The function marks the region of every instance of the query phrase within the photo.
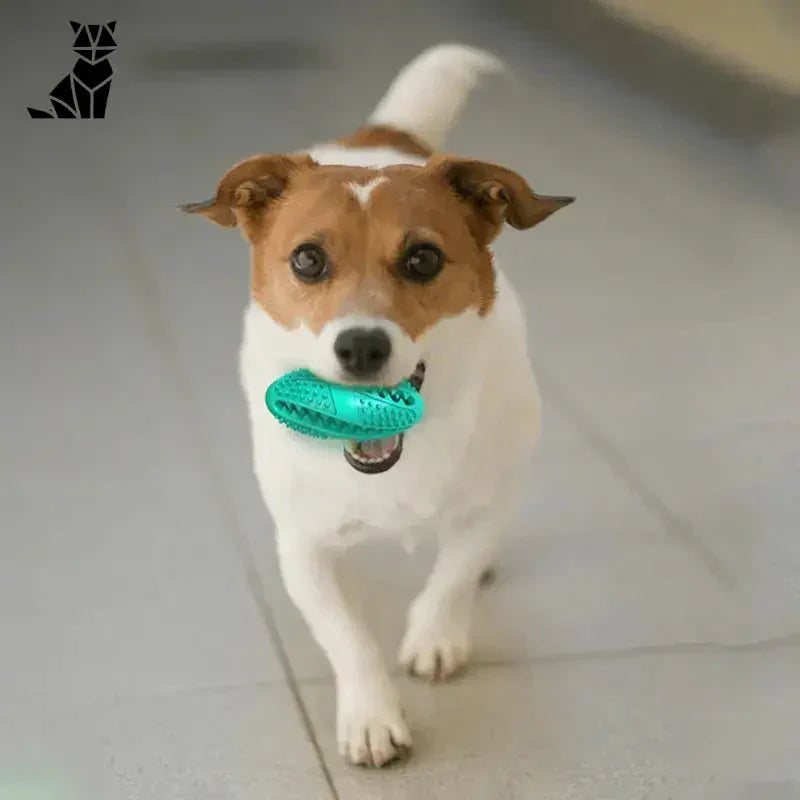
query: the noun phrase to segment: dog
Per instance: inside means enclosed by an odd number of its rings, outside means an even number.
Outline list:
[[[251,247],[251,298],[245,316],[239,368],[250,417],[255,476],[275,523],[280,569],[287,590],[331,664],[337,686],[337,735],[340,752],[352,763],[382,767],[411,747],[411,737],[393,684],[373,637],[345,600],[336,577],[336,560],[350,545],[369,537],[433,536],[438,540],[438,555],[429,578],[410,608],[398,659],[411,673],[434,681],[448,678],[464,667],[470,654],[472,610],[480,578],[490,567],[497,546],[513,522],[527,463],[539,433],[540,399],[527,351],[525,321],[517,296],[492,255],[491,244],[504,224],[528,230],[574,199],[535,194],[521,176],[502,166],[433,152],[479,78],[503,67],[492,55],[463,45],[440,45],[422,53],[399,73],[365,126],[348,136],[295,154],[252,156],[227,170],[212,199],[182,207],[227,228],[238,227]],[[303,367],[332,382],[391,386],[409,377],[423,395],[427,412],[419,424],[402,435],[371,442],[323,442],[299,435],[279,424],[264,407],[265,387],[285,372]]]
[[[71,73],[62,79],[50,93],[51,112],[28,107],[30,118],[65,118],[104,119],[109,95],[113,70],[108,58],[117,46],[114,36],[116,21],[100,24],[85,24],[69,21],[75,36],[73,48],[78,56]]]

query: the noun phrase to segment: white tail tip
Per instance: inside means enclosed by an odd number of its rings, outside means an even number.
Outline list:
[[[408,133],[434,149],[439,147],[447,131],[459,115],[470,93],[482,76],[504,71],[505,67],[501,61],[489,53],[473,47],[455,44],[442,44],[422,52],[399,72],[369,119],[372,124],[390,126]]]

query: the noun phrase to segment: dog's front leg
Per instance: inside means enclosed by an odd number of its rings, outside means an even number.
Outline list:
[[[399,652],[399,662],[411,673],[434,681],[447,679],[465,665],[470,655],[474,601],[482,577],[491,567],[491,560],[513,516],[514,503],[502,502],[495,507],[450,520],[439,533],[439,552],[432,571],[423,589],[411,604],[406,630]]]
[[[335,675],[337,691],[337,735],[340,752],[353,763],[381,766],[401,755],[411,744],[410,734],[401,712],[397,694],[372,636],[347,604],[336,575],[336,551],[316,541],[310,542],[297,532],[281,528],[278,535],[278,548],[282,575],[289,595],[305,618],[316,640],[326,653]]]

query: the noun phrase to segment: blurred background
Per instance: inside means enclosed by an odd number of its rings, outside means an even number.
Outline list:
[[[792,0],[496,0],[158,2],[76,0],[68,5],[37,1],[5,4],[2,27],[0,272],[0,800],[249,800],[256,798],[608,798],[789,800],[800,797],[800,259],[800,6]],[[247,250],[238,236],[178,215],[175,205],[206,198],[229,165],[253,152],[295,150],[360,126],[399,68],[424,48],[443,40],[484,46],[509,63],[513,76],[494,79],[474,96],[447,149],[511,166],[543,193],[577,195],[576,204],[530,234],[507,232],[497,250],[529,313],[530,343],[545,402],[543,436],[522,521],[480,602],[474,666],[459,682],[431,687],[397,676],[416,742],[411,761],[382,773],[346,768],[334,750],[334,691],[327,665],[282,590],[273,553],[271,525],[251,476],[245,412],[237,384],[236,353],[247,289]],[[92,24],[117,20],[113,81],[105,120],[31,120],[25,107],[48,108],[48,93],[73,65],[71,19]],[[345,571],[390,660],[399,641],[406,605],[425,578],[429,548],[409,556],[382,544],[354,552]]]

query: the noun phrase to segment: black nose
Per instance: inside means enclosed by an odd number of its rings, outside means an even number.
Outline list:
[[[334,350],[338,360],[343,369],[355,377],[364,378],[374,375],[384,366],[391,353],[391,342],[388,335],[380,328],[369,329],[357,327],[347,329],[338,334],[334,344]]]

